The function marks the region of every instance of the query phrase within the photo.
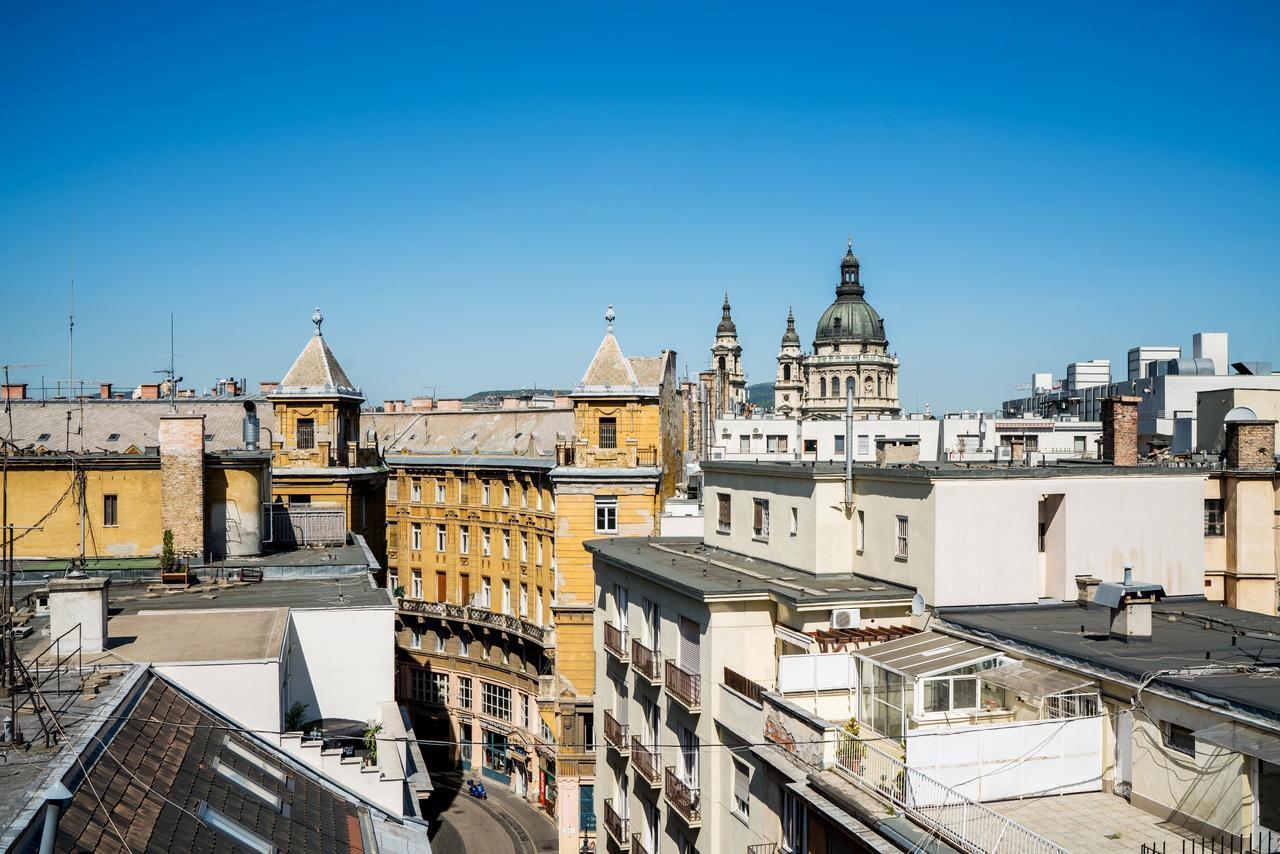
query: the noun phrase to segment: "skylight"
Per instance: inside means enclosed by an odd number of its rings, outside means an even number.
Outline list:
[[[239,742],[227,737],[224,743],[224,747],[234,754],[283,784],[287,779],[286,773],[281,769],[261,758]]]
[[[223,762],[219,756],[214,762],[214,769],[216,773],[242,788],[268,805],[277,812],[284,812],[282,799],[265,787],[251,780],[239,771]]]
[[[46,432],[47,433],[41,433],[37,438],[36,442],[46,442],[51,438],[51,434]]]
[[[117,442],[120,438],[120,433],[112,433],[107,436],[106,441],[110,443]]]
[[[252,851],[262,854],[273,854],[276,850],[274,844],[209,806],[207,802],[201,802],[198,809],[199,818],[208,825],[234,840],[239,844]]]

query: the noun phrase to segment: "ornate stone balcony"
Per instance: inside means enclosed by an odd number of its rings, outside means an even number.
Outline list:
[[[699,674],[687,671],[677,666],[673,660],[667,659],[665,663],[665,684],[668,691],[675,699],[689,711],[693,713],[700,713],[700,688],[701,682]]]
[[[629,753],[629,744],[627,734],[628,726],[618,722],[610,712],[603,711],[603,732],[606,743],[625,758]]]
[[[655,651],[644,645],[638,640],[633,639],[631,643],[631,666],[651,684],[656,686],[662,684],[661,656]]]
[[[639,776],[653,787],[661,789],[662,777],[658,765],[658,759],[656,753],[643,744],[638,736],[632,736],[630,752],[633,764]]]
[[[553,633],[524,619],[511,615],[496,613],[488,609],[443,602],[430,602],[408,598],[400,598],[398,602],[398,608],[401,612],[427,615],[443,619],[493,628],[511,633],[545,647],[550,644]]]
[[[665,779],[664,798],[673,809],[686,823],[691,828],[701,827],[700,798],[699,789],[690,786],[677,775],[674,767],[668,766],[665,771]]]
[[[628,633],[626,629],[617,627],[611,622],[606,622],[604,626],[603,641],[606,651],[621,663],[626,664],[629,660]]]

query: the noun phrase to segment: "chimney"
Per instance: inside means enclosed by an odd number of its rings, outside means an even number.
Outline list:
[[[175,554],[200,559],[204,553],[204,414],[171,414],[161,416],[159,434],[161,465],[161,498],[162,526],[173,533]]]
[[[1102,399],[1102,457],[1118,467],[1132,467],[1137,465],[1137,430],[1139,397],[1117,396]]]
[[[1276,422],[1265,420],[1229,420],[1225,422],[1226,438],[1226,468],[1233,470],[1274,470],[1276,466]]]
[[[160,398],[160,384],[142,384],[139,388],[139,395],[140,399],[152,400]]]
[[[69,577],[49,580],[48,585],[49,594],[48,598],[51,637],[56,638],[80,625],[79,648],[85,652],[103,652],[107,636],[109,577]],[[60,642],[59,655],[71,654],[77,641],[74,634]]]
[[[877,438],[875,444],[876,465],[912,463],[918,462],[920,457],[920,445],[917,439]]]
[[[501,407],[504,410],[513,410],[521,408],[521,402],[519,397],[508,396],[502,398]]]
[[[15,383],[13,384],[7,384],[3,385],[3,399],[8,400],[22,400],[27,398],[27,383]]]
[[[1088,604],[1093,601],[1096,590],[1101,583],[1100,579],[1092,576],[1084,575],[1075,577],[1078,592],[1077,599],[1078,605],[1083,608],[1087,608]]]
[[[573,409],[572,400],[568,395],[556,395],[553,399],[553,408],[558,409]]]
[[[1124,568],[1124,582],[1106,582],[1099,585],[1095,597],[1096,602],[1110,609],[1110,637],[1128,642],[1139,641],[1150,641],[1152,634],[1152,605],[1165,596],[1161,585],[1133,581],[1132,565],[1126,564]]]
[[[228,379],[226,382],[225,391],[228,396],[237,396],[240,392],[239,387],[235,379]]]
[[[259,386],[259,390],[261,394],[270,394],[275,392],[278,387],[278,383],[274,381],[260,381]]]
[[[437,402],[437,408],[441,411],[462,411],[462,399],[444,399]]]
[[[431,411],[434,407],[434,399],[429,397],[419,397],[411,399],[411,409],[415,412],[420,412]]]
[[[110,383],[104,382],[100,384],[100,398],[105,399],[112,399],[112,384]]]

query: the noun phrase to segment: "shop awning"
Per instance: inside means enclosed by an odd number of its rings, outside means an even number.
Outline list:
[[[1095,682],[1080,675],[1054,669],[1046,665],[1031,661],[1018,661],[982,672],[983,683],[1005,688],[1028,700],[1037,702],[1051,696],[1071,692],[1077,692],[1084,688],[1094,687]]]
[[[1244,726],[1233,722],[1226,722],[1194,732],[1194,737],[1198,740],[1239,753],[1255,757],[1280,766],[1280,737]]]

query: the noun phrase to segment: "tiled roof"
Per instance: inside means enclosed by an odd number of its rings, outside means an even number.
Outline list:
[[[158,433],[161,416],[172,412],[169,400],[90,400],[72,403],[70,450],[124,452],[132,446],[140,451],[159,444]],[[260,447],[265,448],[269,436],[275,434],[275,420],[272,405],[263,397],[232,397],[176,401],[179,414],[202,413],[205,417],[206,450],[213,451],[243,448],[242,426],[245,401],[254,402],[261,427]],[[67,450],[67,402],[12,401],[13,439],[19,448],[42,446],[51,451]],[[0,429],[7,432],[7,422]]]
[[[631,357],[629,360],[638,385],[653,387],[659,386],[663,378],[664,356],[656,357]]]
[[[318,391],[356,393],[357,389],[349,379],[322,335],[316,333],[307,343],[282,381],[277,393],[297,393],[304,390],[313,392]]]
[[[131,851],[188,851],[231,852],[240,850],[227,835],[196,818],[201,802],[284,851],[352,854],[366,850],[361,836],[359,807],[334,790],[284,764],[271,753],[228,731],[229,724],[190,700],[160,677],[153,677],[139,701],[88,772],[89,785],[79,785],[58,827],[57,851],[109,852],[126,850],[111,824],[122,834]],[[217,762],[228,766],[280,798],[288,810],[277,810],[215,770]],[[228,739],[290,777],[290,787],[227,748]]]
[[[631,386],[640,384],[631,364],[624,356],[612,332],[608,332],[599,346],[580,384],[588,387],[609,386]]]
[[[394,455],[403,453],[425,455],[457,455],[461,463],[462,456],[553,456],[558,433],[570,437],[574,430],[574,412],[566,409],[532,409],[528,410],[499,410],[479,412],[451,412],[362,414],[361,430],[374,429],[391,465],[395,462]]]

